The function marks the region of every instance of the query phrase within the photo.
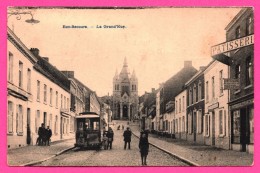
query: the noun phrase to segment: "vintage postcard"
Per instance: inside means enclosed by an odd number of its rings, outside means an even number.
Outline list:
[[[6,104],[6,144],[7,166],[11,168],[16,166],[29,167],[140,167],[163,167],[222,166],[253,167],[255,160],[254,135],[254,69],[255,65],[254,56],[254,22],[255,10],[253,6],[198,7],[149,7],[145,6],[131,7],[119,7],[33,6],[10,6],[6,9],[7,17],[7,55],[6,66],[7,84],[5,89],[7,93]]]

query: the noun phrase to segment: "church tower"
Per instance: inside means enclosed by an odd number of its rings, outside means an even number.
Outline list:
[[[132,76],[130,73],[128,67],[127,60],[125,57],[121,73],[120,71],[119,75],[117,69],[113,80],[113,88],[112,105],[113,119],[129,120],[133,119],[137,116],[138,106],[138,80],[136,76],[135,71],[133,71]]]

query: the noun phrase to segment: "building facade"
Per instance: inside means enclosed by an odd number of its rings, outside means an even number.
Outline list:
[[[253,153],[254,149],[254,89],[254,45],[250,45],[233,51],[229,52],[229,55],[232,61],[230,64],[230,79],[239,79],[239,87],[235,89],[230,89],[230,100],[229,105],[231,116],[231,137],[232,149],[236,150],[245,151]],[[226,37],[227,41],[237,39],[254,34],[254,19],[253,8],[246,8],[241,10],[229,24],[226,28]]]
[[[186,112],[187,91],[185,88],[183,91],[178,94],[175,98],[175,116],[174,118],[176,126],[177,126],[175,132],[175,137],[181,139],[187,139],[186,128],[187,119]]]
[[[37,136],[37,131],[35,132],[34,124],[31,123],[35,114],[34,105],[36,93],[33,90],[34,86],[35,72],[33,67],[37,60],[37,59],[11,30],[8,27],[7,50],[7,58],[8,56],[7,65],[7,107],[8,111],[7,118],[7,147],[12,148],[21,147],[31,143],[32,134]]]
[[[138,100],[139,102],[138,95],[138,80],[135,74],[135,70],[130,76],[130,74],[128,70],[128,65],[126,59],[124,61],[123,67],[119,75],[116,70],[116,73],[113,79],[113,86],[112,105],[113,119],[121,119],[130,120],[137,116],[138,114]]]
[[[224,90],[224,83],[223,79],[229,78],[229,70],[228,66],[215,60],[214,59],[207,67],[204,72],[205,88],[204,92],[205,94],[205,104],[204,127],[204,132],[205,144],[214,146],[220,148],[226,149],[230,149],[230,126],[229,122],[230,118],[229,116],[228,105],[229,95],[228,90]]]
[[[200,70],[185,84],[185,88],[187,88],[187,129],[188,127],[187,139],[188,141],[192,141],[197,143],[204,144],[203,126],[204,112],[204,103],[205,105],[204,98],[204,76],[203,72],[205,68],[200,66]]]

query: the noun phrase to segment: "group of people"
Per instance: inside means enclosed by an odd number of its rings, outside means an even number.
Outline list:
[[[106,130],[103,134],[103,141],[104,149],[107,150],[108,148],[112,149],[112,144],[114,136],[114,133],[111,127],[110,126],[107,132]]]
[[[146,161],[149,150],[149,148],[148,133],[145,131],[141,131],[139,142],[139,148],[141,156],[141,159],[142,165],[147,165],[147,162]],[[124,138],[124,149],[126,149],[128,144],[128,149],[131,149],[130,145],[131,141],[131,137],[132,133],[129,127],[128,126],[126,130],[125,130],[123,134]]]
[[[52,130],[51,130],[48,125],[46,129],[45,126],[45,125],[46,124],[42,123],[38,130],[38,137],[36,143],[36,145],[42,146],[47,145],[45,146],[50,146],[50,142],[52,134]]]

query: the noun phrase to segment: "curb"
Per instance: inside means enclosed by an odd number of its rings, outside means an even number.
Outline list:
[[[66,152],[69,150],[70,150],[76,147],[74,146],[69,148],[68,148],[61,151],[47,158],[37,161],[30,162],[25,164],[19,165],[20,166],[31,166],[42,163],[43,162],[53,158]]]
[[[194,162],[180,156],[165,149],[156,145],[151,143],[151,142],[148,143],[155,147],[162,151],[163,151],[172,156],[175,158],[176,158],[187,164],[191,166],[202,166]],[[132,134],[138,138],[141,138],[139,137],[134,133],[132,131]]]

